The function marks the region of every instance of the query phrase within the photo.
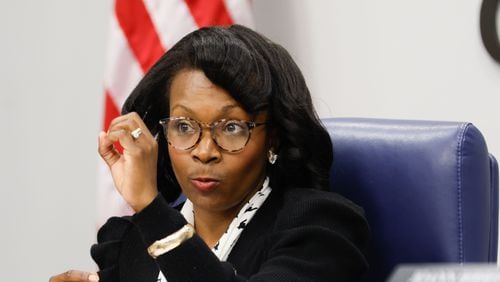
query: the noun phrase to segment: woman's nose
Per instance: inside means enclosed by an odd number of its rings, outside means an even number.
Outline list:
[[[193,158],[203,163],[218,162],[221,158],[221,154],[220,149],[212,137],[210,130],[203,130],[201,134],[202,134],[200,140],[196,146],[195,146],[191,152]]]

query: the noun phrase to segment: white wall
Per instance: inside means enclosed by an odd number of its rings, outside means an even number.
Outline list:
[[[97,133],[101,126],[103,92],[102,82],[106,44],[107,22],[110,1],[64,0],[2,1],[0,3],[0,144],[0,213],[2,217],[0,236],[1,247],[0,262],[1,281],[47,281],[50,275],[72,268],[93,269],[94,265],[89,254],[89,246],[95,241],[96,193]]]
[[[484,134],[491,152],[500,157],[500,65],[491,59],[484,48],[480,37],[479,22],[480,0],[430,0],[412,1],[390,0],[365,1],[319,0],[311,1],[291,0],[255,0],[257,29],[287,47],[303,70],[316,103],[320,116],[346,116],[413,119],[472,121]]]
[[[111,0],[90,1],[82,0],[9,1],[1,0],[0,5],[0,118],[0,188],[3,203],[0,208],[3,219],[0,235],[2,246],[0,269],[3,281],[46,281],[50,275],[71,268],[91,270],[94,266],[89,255],[89,247],[95,239],[96,140],[102,117],[102,84],[108,16],[111,11]],[[305,73],[321,116],[349,116],[472,121],[482,130],[492,152],[500,157],[500,66],[492,61],[482,46],[479,33],[479,0],[432,0],[412,1],[390,0],[313,0],[254,0],[257,29],[288,48]]]

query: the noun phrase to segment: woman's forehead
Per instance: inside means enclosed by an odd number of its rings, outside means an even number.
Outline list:
[[[228,91],[216,85],[209,80],[201,70],[186,70],[179,73],[175,76],[170,87],[169,103],[170,107],[170,112],[179,111],[196,114],[207,113],[213,113],[224,114],[241,112],[246,113],[242,106],[230,95]]]

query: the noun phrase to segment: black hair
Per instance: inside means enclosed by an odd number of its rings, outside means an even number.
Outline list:
[[[186,69],[201,70],[211,82],[225,89],[250,114],[256,114],[263,111],[267,113],[268,121],[267,129],[276,152],[279,156],[276,164],[267,166],[270,179],[270,186],[274,189],[286,189],[294,187],[304,187],[328,190],[329,172],[333,156],[331,140],[328,133],[323,126],[314,109],[311,97],[303,76],[298,67],[286,50],[253,30],[239,25],[234,25],[229,27],[214,27],[202,28],[187,35],[160,58],[140,82],[127,99],[122,109],[123,114],[135,111],[141,116],[152,134],[158,136],[158,186],[161,193],[170,201],[174,200],[180,192],[180,188],[173,172],[168,154],[167,144],[158,121],[169,115],[169,91],[172,80],[180,71]]]

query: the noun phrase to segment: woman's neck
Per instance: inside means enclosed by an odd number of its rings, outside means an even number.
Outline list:
[[[194,208],[194,220],[196,232],[210,248],[213,248],[220,238],[222,236],[238,213],[241,208],[241,204],[232,211],[220,212],[212,212]]]
[[[265,178],[264,178],[239,204],[229,210],[221,211],[213,211],[202,209],[200,209],[193,205],[195,228],[196,232],[209,247],[213,248],[227,229],[233,220],[238,214],[240,210],[262,186]]]

